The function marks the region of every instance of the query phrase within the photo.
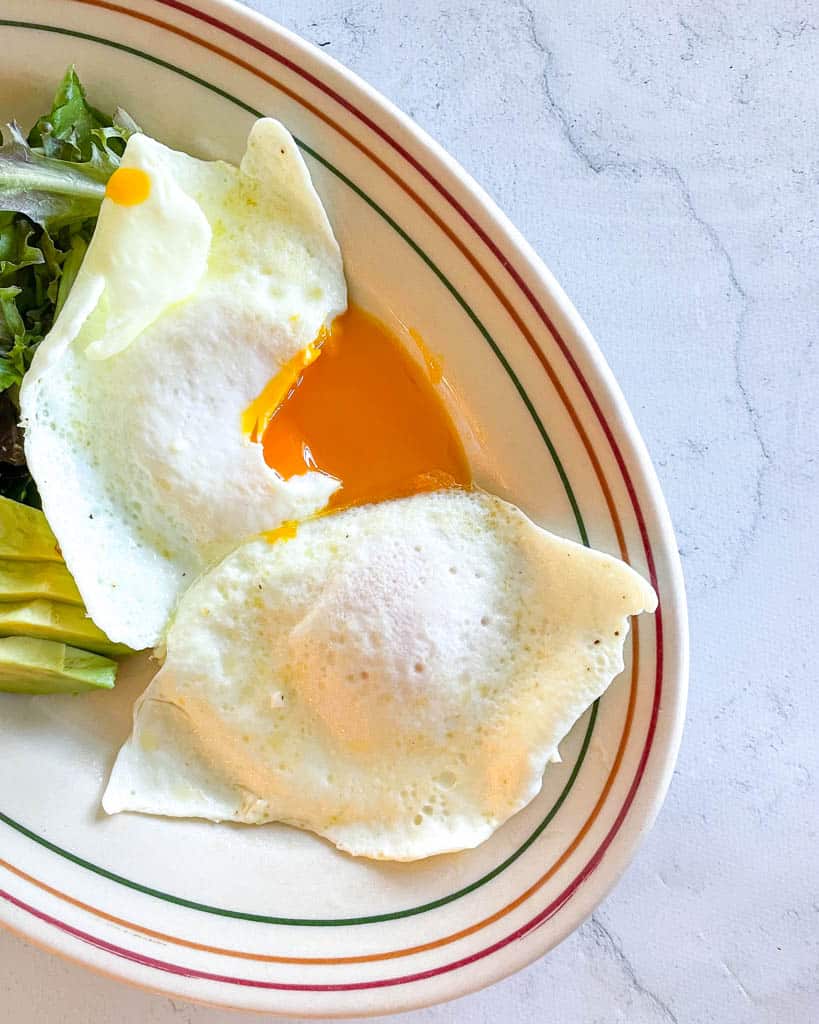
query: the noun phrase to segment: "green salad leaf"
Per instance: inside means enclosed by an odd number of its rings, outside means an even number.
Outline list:
[[[19,386],[41,339],[48,333],[70,290],[92,235],[108,178],[118,166],[129,136],[140,129],[129,115],[118,108],[110,118],[91,105],[72,65],[59,85],[50,112],[41,116],[26,137],[15,121],[7,125],[0,148],[0,494],[39,507],[39,497],[26,467],[18,411]]]
[[[50,229],[96,217],[105,192],[105,183],[113,169],[103,168],[101,159],[73,163],[49,156],[30,146],[17,124],[13,122],[6,126],[3,145],[0,149],[0,207],[23,214],[35,223]]]
[[[50,114],[40,117],[29,133],[29,141],[32,146],[41,148],[47,156],[74,162],[85,162],[90,160],[93,132],[111,125],[111,121],[87,102],[85,92],[72,65],[67,71],[55,95]]]

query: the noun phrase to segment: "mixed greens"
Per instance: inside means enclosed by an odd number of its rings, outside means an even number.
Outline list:
[[[16,122],[7,124],[0,152],[0,494],[39,508],[37,489],[26,467],[21,432],[18,425],[18,388],[40,341],[47,334],[73,283],[94,229],[107,180],[119,164],[128,137],[139,128],[128,114],[119,108],[109,118],[89,103],[73,66],[68,69],[56,93],[50,112],[38,119],[26,137]]]

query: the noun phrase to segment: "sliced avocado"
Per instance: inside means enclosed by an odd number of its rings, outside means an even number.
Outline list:
[[[48,640],[14,636],[0,639],[0,691],[31,694],[74,693],[97,689],[109,689],[114,686],[117,668],[117,663],[105,657]]]
[[[41,599],[24,602],[0,603],[0,636],[24,636],[60,642],[112,656],[117,656],[132,653],[128,647],[111,642],[86,614],[84,608]]]
[[[71,575],[64,564],[32,561],[16,561],[0,558],[0,602],[17,602],[40,598],[45,598],[74,605],[82,605],[82,598]]]
[[[0,496],[0,557],[15,560],[62,562],[62,557],[55,537],[50,528],[44,515],[41,511]]]

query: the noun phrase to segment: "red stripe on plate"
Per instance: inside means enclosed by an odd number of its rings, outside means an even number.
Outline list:
[[[544,924],[562,908],[598,866],[625,819],[644,775],[656,731],[663,686],[663,636],[662,607],[655,612],[656,636],[656,666],[654,699],[644,747],[632,782],[623,804],[611,828],[592,857],[561,894],[527,923],[493,944],[464,958],[422,972],[363,982],[332,984],[296,984],[263,981],[205,972],[146,956],[108,942],[61,921],[0,889],[0,898],[42,921],[88,944],[131,962],[175,975],[237,986],[285,991],[326,992],[354,991],[394,986],[420,981],[466,967],[521,939]],[[600,423],[618,464],[637,520],[652,585],[658,590],[655,562],[644,517],[624,456],[592,390],[569,348],[552,321],[518,271],[460,202],[414,157],[384,129],[333,89],[286,57],[229,24],[177,0],[155,0],[158,4],[175,9],[221,30],[282,64],[332,98],[383,139],[429,182],[462,217],[504,267],[556,341],[571,367]]]

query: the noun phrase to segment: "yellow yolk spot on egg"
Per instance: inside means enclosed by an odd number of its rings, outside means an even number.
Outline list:
[[[286,479],[316,469],[336,477],[342,483],[329,502],[328,509],[340,509],[452,486],[470,487],[471,475],[463,447],[448,412],[429,378],[441,378],[420,365],[380,321],[352,305],[333,325],[314,354],[307,363],[290,373],[286,387],[277,386],[268,397],[269,418],[257,416],[266,462]],[[280,373],[268,387],[279,381]]]
[[[144,202],[150,194],[151,184],[150,176],[144,170],[134,167],[121,167],[112,174],[107,183],[105,193],[107,198],[121,206],[133,206]]]
[[[297,535],[298,529],[298,522],[294,520],[288,520],[276,528],[265,532],[261,535],[271,544],[280,541],[292,539]]]

